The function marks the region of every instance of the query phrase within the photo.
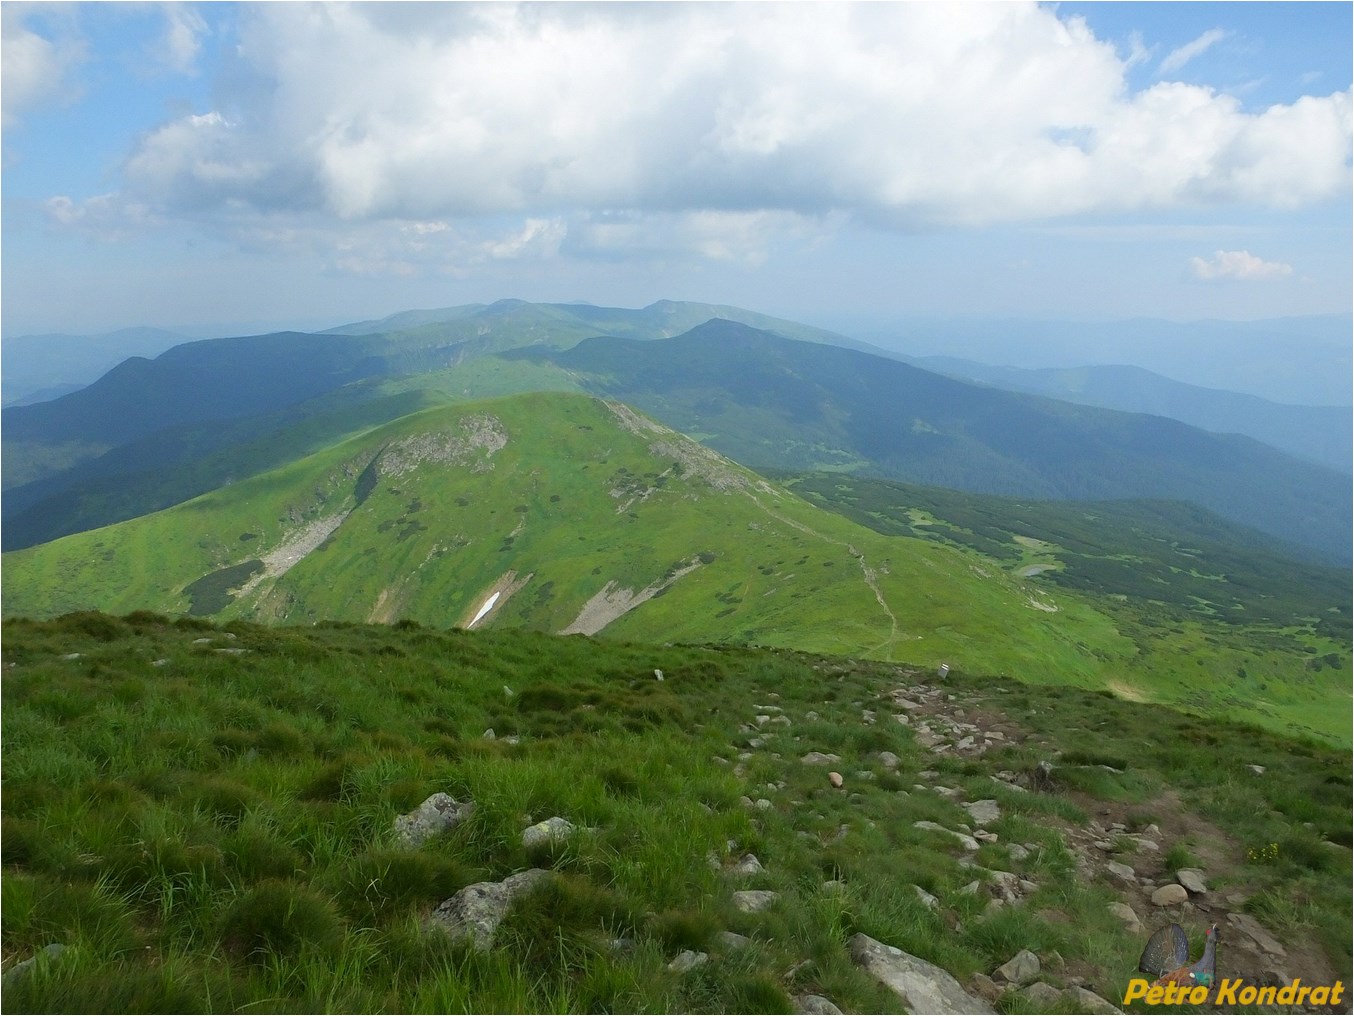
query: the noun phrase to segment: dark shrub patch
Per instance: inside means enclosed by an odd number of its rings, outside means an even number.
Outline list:
[[[228,948],[250,959],[263,961],[271,954],[293,957],[308,951],[331,951],[339,944],[343,933],[343,925],[331,902],[314,891],[278,880],[270,880],[248,891],[229,908],[222,925],[222,940]]]

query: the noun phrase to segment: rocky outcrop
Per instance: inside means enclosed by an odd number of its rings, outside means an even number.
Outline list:
[[[436,793],[428,798],[412,812],[397,817],[394,821],[394,830],[398,842],[407,847],[416,848],[433,837],[455,826],[474,813],[475,803],[470,801],[461,803],[444,793]]]
[[[910,1012],[948,1016],[952,1014],[994,1014],[994,1010],[981,1000],[971,995],[945,970],[895,947],[886,945],[858,932],[848,942],[852,960],[896,994]]]
[[[429,918],[429,927],[441,929],[456,939],[470,938],[476,951],[486,951],[491,945],[497,929],[515,899],[529,892],[551,873],[543,869],[531,869],[510,876],[499,882],[481,882],[466,887],[440,905]]]

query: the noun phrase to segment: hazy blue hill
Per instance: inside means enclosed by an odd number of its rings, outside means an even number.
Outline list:
[[[1243,321],[1208,320],[1184,322],[1146,319],[1108,322],[936,319],[918,320],[852,331],[889,348],[915,356],[943,355],[1025,368],[1076,367],[1087,364],[1126,364],[1138,366],[1188,384],[1251,394],[1287,404],[1349,406],[1354,368],[1354,317],[1344,314]]]
[[[187,341],[185,336],[158,328],[139,327],[98,335],[47,334],[17,336],[3,340],[3,373],[0,377],[0,389],[5,406],[24,404],[55,398],[91,383],[122,361],[132,356],[154,356],[175,345]]]
[[[726,321],[713,321],[672,340],[644,343],[608,338],[591,339],[568,351],[533,350],[510,354],[548,360],[590,377],[594,389],[625,400],[743,463],[786,469],[843,469],[964,490],[1055,499],[1156,498],[1193,501],[1236,521],[1347,561],[1350,547],[1349,479],[1332,470],[1299,461],[1248,438],[1211,434],[1165,418],[1092,408],[960,382],[909,365],[847,349],[792,341]]]
[[[1080,404],[1169,417],[1212,432],[1243,434],[1305,459],[1350,473],[1354,447],[1351,437],[1351,413],[1349,407],[1292,405],[1274,402],[1256,396],[1184,384],[1138,367],[1118,365],[1033,369],[994,366],[957,358],[937,356],[911,359],[915,365],[954,377],[986,383],[1009,390],[1039,394]]]

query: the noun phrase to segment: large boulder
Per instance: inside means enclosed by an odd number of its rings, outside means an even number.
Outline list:
[[[965,991],[952,975],[941,968],[892,946],[886,945],[858,932],[848,943],[853,961],[895,993],[910,1012],[948,1016],[952,1014],[986,1014],[994,1016],[994,1010],[984,1002]]]
[[[995,981],[1004,981],[1019,985],[1031,982],[1039,975],[1041,968],[1040,960],[1037,955],[1026,949],[1022,949],[1011,959],[997,969],[992,976]]]
[[[533,825],[524,830],[522,834],[522,847],[529,849],[541,844],[545,844],[565,839],[575,832],[576,827],[566,819],[556,816]]]
[[[440,905],[429,918],[430,927],[443,929],[455,939],[470,938],[476,951],[486,951],[491,946],[496,930],[516,898],[527,893],[551,873],[543,869],[530,869],[512,875],[497,883],[489,882],[476,883],[466,887]]]

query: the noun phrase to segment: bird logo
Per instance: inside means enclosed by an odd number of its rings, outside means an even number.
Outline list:
[[[1156,931],[1148,941],[1140,957],[1139,970],[1157,977],[1155,985],[1201,986],[1212,987],[1215,982],[1218,927],[1215,923],[1207,929],[1203,954],[1193,965],[1189,964],[1189,941],[1180,925],[1172,923]]]

